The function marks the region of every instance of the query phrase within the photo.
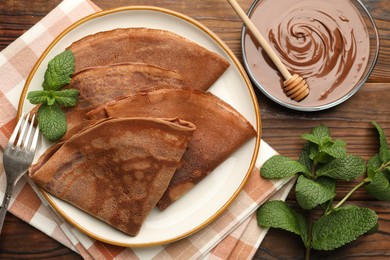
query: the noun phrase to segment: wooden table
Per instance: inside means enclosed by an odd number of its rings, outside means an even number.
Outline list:
[[[349,152],[362,157],[366,160],[378,150],[377,135],[369,121],[374,120],[379,121],[390,141],[390,2],[386,0],[363,0],[373,16],[379,29],[381,46],[379,59],[375,69],[369,80],[358,93],[346,102],[334,108],[322,112],[308,113],[298,112],[286,109],[272,102],[256,89],[261,110],[263,134],[263,139],[282,155],[288,156],[296,159],[300,152],[303,142],[300,138],[301,134],[322,123],[330,127],[333,137],[347,140]],[[224,40],[241,61],[240,38],[242,23],[226,1],[220,0],[195,0],[191,1],[141,0],[95,0],[94,2],[103,9],[128,5],[154,5],[178,11],[199,21],[208,27]],[[0,258],[80,258],[77,254],[66,248],[49,237],[8,213],[0,239]],[[323,259],[328,258],[335,259],[350,258],[367,259],[390,259],[390,202],[379,202],[372,199],[363,190],[359,190],[351,198],[353,204],[368,207],[376,211],[379,216],[379,230],[373,234],[365,235],[350,244],[331,252],[317,251],[312,252],[313,259]],[[0,1],[0,50],[3,49],[41,19],[61,1],[57,0],[36,0],[32,1],[16,0]],[[256,254],[254,259],[304,259],[304,248],[299,237],[283,231],[271,230],[266,236]],[[337,199],[341,198],[350,190],[354,183],[342,182],[338,190]],[[239,0],[240,5],[247,11],[253,0]],[[293,191],[288,198],[290,204],[295,206]]]

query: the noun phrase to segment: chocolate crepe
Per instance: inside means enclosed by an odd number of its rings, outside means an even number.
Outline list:
[[[95,122],[63,143],[58,143],[51,148],[40,158],[39,162],[30,168],[29,175],[36,183],[52,194],[72,204],[90,214],[106,222],[116,228],[132,236],[137,235],[146,217],[156,204],[166,189],[180,161],[195,128],[194,124],[178,119],[123,118],[102,120]]]
[[[79,99],[77,103],[74,107],[65,108],[68,126],[68,130],[63,139],[66,139],[78,131],[80,127],[73,129],[74,127],[84,123],[86,119],[85,113],[96,107],[121,96],[125,96],[140,91],[148,91],[152,89],[169,88],[179,88],[183,87],[181,75],[173,71],[152,65],[139,63],[123,63],[107,66],[100,66],[85,69],[73,75],[71,83],[64,88],[73,88],[79,90]]]
[[[165,30],[142,28],[121,28],[108,31],[100,32],[83,38],[68,47],[75,55],[76,72],[84,69],[90,67],[126,62],[139,62],[151,64],[176,71],[182,76],[184,85],[188,87],[205,91],[220,77],[230,64],[224,58],[181,36]]]
[[[188,145],[188,149],[183,156],[183,162],[182,167],[178,168],[167,189],[163,196],[158,203],[159,209],[165,209],[189,190],[204,178],[221,163],[225,160],[237,149],[250,139],[256,136],[256,132],[250,123],[239,113],[235,109],[213,94],[190,90],[168,89],[164,89],[145,93],[141,93],[129,96],[124,99],[113,102],[94,110],[87,114],[91,119],[95,118],[114,117],[131,117],[135,116],[146,117],[170,117],[174,116],[191,122],[195,124],[197,129],[194,133]]]

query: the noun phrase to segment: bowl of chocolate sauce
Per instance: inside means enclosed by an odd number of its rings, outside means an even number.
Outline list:
[[[290,99],[283,91],[283,84],[285,80],[250,32],[243,26],[241,42],[244,65],[253,83],[269,98],[283,106],[300,111],[317,111],[327,109],[338,105],[353,96],[363,85],[368,79],[376,64],[379,52],[379,37],[377,28],[373,19],[366,7],[358,0],[258,0],[253,3],[248,12],[249,17],[280,58],[290,72],[301,76],[308,82],[310,93],[306,98],[299,102]]]

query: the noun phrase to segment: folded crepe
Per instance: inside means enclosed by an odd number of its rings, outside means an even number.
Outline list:
[[[87,116],[92,119],[108,117],[170,117],[174,116],[192,122],[197,128],[188,144],[188,149],[183,156],[183,162],[182,166],[178,168],[167,189],[157,205],[161,210],[165,209],[203,179],[220,164],[230,156],[235,151],[247,141],[256,136],[256,132],[251,124],[238,112],[228,104],[216,96],[210,93],[204,93],[199,91],[178,89],[164,89],[145,93],[141,93],[129,96],[124,99],[109,103],[88,113]]]
[[[185,86],[203,91],[207,90],[223,73],[228,68],[229,64],[224,58],[185,38],[171,32],[165,30],[142,28],[121,28],[102,32],[84,37],[67,48],[73,52],[75,56],[75,72],[91,67],[126,62],[139,62],[151,64],[176,71],[183,76],[183,82]]]
[[[75,133],[82,129],[86,119],[85,114],[92,109],[114,99],[141,91],[148,91],[153,89],[168,88],[183,88],[181,75],[174,71],[148,64],[138,63],[122,63],[106,66],[101,66],[88,68],[74,74],[70,83],[64,88],[73,88],[79,90],[79,99],[77,103],[74,107],[64,108],[66,113],[68,130],[66,134],[63,138],[65,140]]]
[[[174,119],[128,118],[98,120],[63,143],[58,143],[51,147],[29,171],[29,175],[37,184],[50,193],[70,203],[131,236],[136,236],[140,230],[141,226],[148,214],[154,207],[166,189],[180,161],[195,128],[193,124],[182,120]]]

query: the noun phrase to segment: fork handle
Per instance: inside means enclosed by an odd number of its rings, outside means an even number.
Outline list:
[[[0,235],[1,233],[1,232],[5,218],[7,211],[8,207],[11,197],[14,187],[14,185],[12,184],[8,184],[6,188],[5,194],[3,200],[2,205],[0,209]]]

